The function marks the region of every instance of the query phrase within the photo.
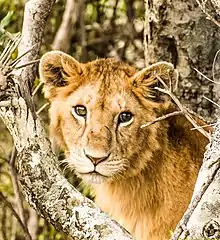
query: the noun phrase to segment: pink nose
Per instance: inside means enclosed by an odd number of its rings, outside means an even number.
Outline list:
[[[97,158],[89,155],[87,154],[85,154],[87,158],[89,158],[94,165],[96,166],[97,165],[101,162],[105,161],[109,156],[110,155],[106,156]]]

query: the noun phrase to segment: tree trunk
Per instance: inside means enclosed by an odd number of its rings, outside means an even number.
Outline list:
[[[201,167],[196,184],[191,202],[188,208],[183,217],[179,223],[171,239],[171,240],[186,239],[192,239],[196,240],[207,239],[219,239],[220,235],[220,210],[219,206],[220,192],[220,121],[218,121],[213,135],[212,140],[205,154],[202,167]]]
[[[204,98],[203,95],[215,101],[219,99],[218,89],[213,86],[213,84],[196,72],[193,68],[197,69],[209,78],[212,78],[212,70],[213,60],[217,51],[220,49],[220,28],[211,21],[207,19],[205,14],[194,0],[184,1],[186,0],[154,0],[149,2],[148,6],[149,16],[148,51],[150,63],[156,62],[160,60],[170,61],[176,66],[180,73],[179,92],[178,94],[182,102],[191,109],[196,112],[205,117],[214,117],[215,113],[215,106]],[[218,67],[216,62],[216,67]]]
[[[208,119],[215,119],[217,111],[214,104],[202,97],[207,97],[215,102],[219,102],[220,96],[219,85],[212,82],[203,77],[201,73],[211,79],[219,82],[219,72],[220,64],[217,52],[220,48],[220,32],[219,23],[215,20],[219,11],[219,1],[195,1],[173,0],[169,1],[163,0],[145,1],[146,10],[145,13],[147,18],[145,22],[145,58],[148,57],[145,63],[151,63],[163,60],[172,62],[179,71],[180,77],[178,97],[184,105]],[[219,208],[220,186],[219,182],[220,176],[220,167],[219,163],[220,149],[219,145],[220,133],[220,122],[217,123],[215,132],[204,158],[204,162],[200,171],[191,202],[187,210],[178,225],[171,239],[173,240],[182,239],[219,239],[220,235],[220,213]]]

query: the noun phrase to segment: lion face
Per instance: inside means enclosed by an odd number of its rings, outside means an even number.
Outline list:
[[[147,167],[151,160],[153,153],[160,149],[161,133],[161,127],[159,122],[147,128],[140,128],[145,123],[151,121],[156,118],[158,113],[161,112],[170,105],[170,101],[161,98],[158,100],[153,94],[152,87],[157,82],[155,79],[155,71],[166,80],[172,80],[173,76],[175,72],[172,65],[164,62],[150,67],[137,73],[135,69],[126,64],[114,59],[101,59],[85,64],[81,64],[68,55],[57,51],[48,53],[43,56],[40,65],[40,70],[41,78],[45,83],[45,94],[49,99],[51,103],[50,115],[51,119],[51,136],[57,140],[66,153],[69,165],[75,169],[76,173],[82,177],[86,182],[95,183],[99,183],[105,181],[114,181],[121,178],[134,176]]]

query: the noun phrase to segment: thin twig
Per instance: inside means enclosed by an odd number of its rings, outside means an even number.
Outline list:
[[[10,55],[11,57],[11,54],[16,48],[19,43],[20,43],[21,39],[21,34],[19,33],[14,39],[9,41],[6,47],[2,53],[1,52],[0,61],[0,65],[1,63],[4,67],[5,63],[6,61],[7,63],[6,58],[7,60]]]
[[[216,84],[220,84],[220,82],[217,82],[211,79],[206,76],[201,72],[197,69],[195,68],[193,68],[194,70],[206,79],[211,82]]]
[[[181,111],[174,111],[176,112],[169,113],[160,117],[159,117],[152,121],[142,125],[141,126],[140,128],[143,128],[151,125],[159,121],[161,121],[167,118],[178,115],[182,115],[185,114]]]
[[[21,34],[19,33],[13,40],[8,47],[1,55],[0,63],[4,66],[7,64],[11,57],[11,54],[14,52],[21,40]]]
[[[187,119],[194,127],[198,127],[197,123],[195,121],[190,115],[186,109],[180,102],[177,98],[169,89],[169,88],[160,77],[156,74],[156,78],[161,82],[164,87],[164,89],[158,88],[160,87],[155,87],[155,89],[170,96],[173,101],[175,102],[178,107],[184,114],[184,115]],[[210,134],[203,129],[199,129],[197,130],[207,138],[208,138],[210,142],[211,138]]]
[[[22,68],[23,68],[30,65],[37,63],[41,62],[40,61],[40,59],[36,59],[38,60],[29,61],[28,63],[23,64],[19,66],[17,66],[13,69],[17,69],[15,70]]]
[[[214,69],[216,60],[220,51],[220,50],[218,50],[215,55],[212,66],[212,77],[215,83],[216,82],[217,82],[215,78],[215,76]],[[220,83],[219,82],[219,84],[220,84]]]
[[[12,154],[10,160],[10,170],[12,183],[14,191],[16,201],[18,209],[19,215],[23,223],[26,228],[26,231],[28,231],[26,224],[24,210],[22,199],[22,196],[20,192],[19,187],[17,175],[17,173],[15,169],[15,163],[17,156],[17,151],[15,147],[13,147]]]
[[[42,80],[36,87],[33,91],[32,93],[32,97],[34,97],[40,88],[43,84]]]
[[[41,107],[40,108],[37,112],[36,112],[38,116],[49,104],[50,103],[46,103]]]
[[[6,46],[0,56],[0,64],[3,64],[3,59],[6,53],[10,47],[13,41],[11,40],[9,40]]]
[[[32,240],[31,236],[30,235],[26,230],[26,228],[19,216],[15,210],[12,205],[2,193],[0,191],[0,198],[1,200],[5,205],[7,207],[11,210],[13,214],[16,218],[22,228],[24,232],[24,236],[26,240]]]
[[[193,131],[194,130],[198,130],[199,128],[203,128],[215,126],[217,124],[215,123],[211,123],[213,124],[208,124],[201,126],[196,127],[189,129]]]
[[[25,52],[18,57],[9,64],[9,66],[13,67],[17,66],[15,65],[18,64],[22,59],[25,55],[32,51],[35,47],[39,45],[39,43],[37,43],[35,44]]]
[[[204,98],[219,108],[220,108],[220,105],[210,99],[205,96],[202,97]]]
[[[208,19],[218,26],[219,27],[220,27],[220,23],[211,16],[205,9],[202,5],[199,0],[196,0],[196,1],[203,12],[206,14],[207,18]]]

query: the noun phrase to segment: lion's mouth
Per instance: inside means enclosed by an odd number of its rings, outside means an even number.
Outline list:
[[[85,181],[90,184],[99,184],[103,182],[103,181],[107,179],[107,176],[104,175],[94,170],[94,171],[86,173],[80,173],[80,174]]]

